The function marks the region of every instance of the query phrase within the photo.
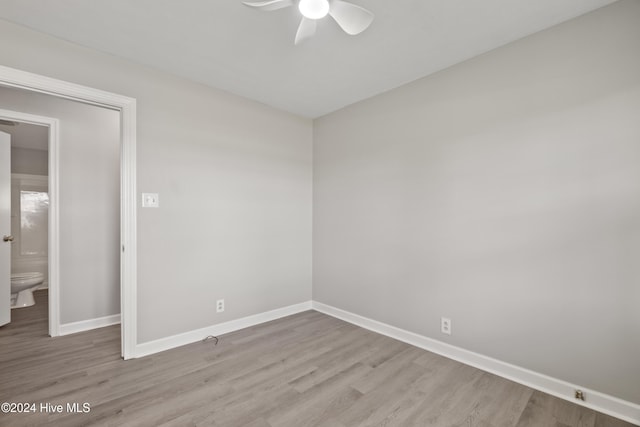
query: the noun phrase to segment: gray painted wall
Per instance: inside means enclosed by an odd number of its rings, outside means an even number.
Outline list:
[[[48,151],[11,147],[11,172],[14,173],[38,175],[44,176],[48,175]],[[4,97],[0,99],[0,103],[4,103]]]
[[[311,296],[311,158],[312,122],[239,97],[47,36],[0,20],[0,40],[11,40],[11,43],[0,43],[0,56],[4,65],[137,98],[137,180],[139,192],[157,192],[160,196],[160,209],[140,209],[138,215],[138,339],[140,343],[309,300]],[[218,297],[226,299],[226,312],[215,314],[215,301]]]
[[[640,1],[625,0],[317,120],[314,125],[314,300],[619,397],[640,404],[640,24]],[[452,337],[439,332],[440,316],[452,318]]]
[[[40,94],[0,87],[0,108],[60,119],[59,139],[60,249],[60,322],[64,324],[116,314],[120,313],[120,255],[119,251],[120,231],[120,168],[119,164],[120,134],[119,113],[115,111]],[[16,159],[13,152],[17,150],[40,153],[34,160],[38,160],[43,154],[46,166],[47,151],[12,149],[12,160]],[[24,159],[19,159],[18,168],[25,167]]]

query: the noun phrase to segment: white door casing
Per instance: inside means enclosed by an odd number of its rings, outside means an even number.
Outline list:
[[[48,182],[49,203],[48,234],[48,275],[49,335],[54,337],[59,335],[60,323],[59,253],[59,205],[58,201],[59,193],[58,184],[59,180],[58,173],[59,168],[58,155],[59,137],[58,133],[59,125],[58,119],[54,118],[7,110],[0,109],[0,119],[22,123],[44,126],[48,127],[48,152],[49,160],[48,169],[49,173]]]
[[[10,285],[11,251],[11,242],[7,240],[11,233],[11,221],[10,214],[11,200],[10,139],[10,135],[0,131],[0,236],[4,237],[0,243],[0,325],[4,325],[10,322],[11,318]]]

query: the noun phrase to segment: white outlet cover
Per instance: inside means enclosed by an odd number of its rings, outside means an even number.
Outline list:
[[[220,313],[225,311],[225,304],[224,299],[222,299],[216,301],[216,312]]]
[[[159,197],[158,193],[142,193],[142,207],[146,207],[157,208],[159,207]]]
[[[441,332],[444,334],[451,335],[451,319],[443,317],[441,319]]]

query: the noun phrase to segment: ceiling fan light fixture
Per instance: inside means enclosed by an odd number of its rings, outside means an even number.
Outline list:
[[[300,13],[306,18],[315,20],[320,19],[324,17],[329,13],[330,6],[328,0],[299,0],[298,6]]]
[[[352,36],[359,34],[368,28],[374,18],[374,14],[360,6],[356,5],[344,0],[260,0],[258,1],[242,1],[243,4],[249,7],[265,11],[270,11],[277,10],[296,5],[303,16],[298,27],[294,43],[298,45],[315,34],[317,27],[317,20],[321,19],[328,15],[333,19],[344,32]]]

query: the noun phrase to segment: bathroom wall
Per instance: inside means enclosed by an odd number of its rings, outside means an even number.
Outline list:
[[[34,124],[22,123],[17,123],[13,125],[0,124],[0,130],[11,135],[11,173],[31,174],[44,176],[48,175],[48,127]]]
[[[640,0],[624,0],[316,120],[314,135],[314,300],[539,372],[640,404],[640,112]],[[452,336],[440,334],[440,316],[452,318]]]
[[[0,40],[11,40],[11,43],[0,43],[0,58],[4,65],[137,98],[137,182],[139,191],[160,193],[160,208],[138,210],[138,339],[140,343],[311,300],[311,161],[312,121],[258,103],[105,54],[65,42],[4,21],[0,21]],[[116,303],[111,295],[95,295],[81,289],[76,301],[88,311],[63,311],[64,321],[83,320],[96,313],[102,297]],[[62,262],[83,270],[86,257],[80,253],[78,258],[67,257]],[[99,159],[100,154],[86,144],[78,147],[77,154]],[[215,299],[226,299],[226,311],[220,315],[215,313]],[[85,224],[82,235],[66,236],[74,241],[92,233],[95,228]],[[77,209],[72,219],[82,222],[89,212]],[[98,270],[86,273],[98,275],[106,272]],[[84,174],[92,174],[89,164]]]
[[[38,175],[44,176],[48,175],[48,151],[32,149],[11,147],[11,172],[14,173]]]
[[[16,89],[0,87],[0,108],[59,119],[60,201],[60,320],[62,324],[108,316],[120,313],[120,254],[119,250],[120,234],[120,165],[120,124],[119,113],[112,110]]]

